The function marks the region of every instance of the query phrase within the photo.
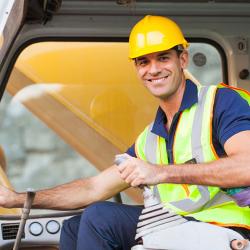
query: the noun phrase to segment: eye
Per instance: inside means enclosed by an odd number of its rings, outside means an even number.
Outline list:
[[[148,64],[148,60],[146,59],[138,59],[140,60],[136,60],[136,65],[142,67],[146,66]]]
[[[167,55],[163,55],[159,57],[159,61],[163,62],[168,61],[170,57]]]

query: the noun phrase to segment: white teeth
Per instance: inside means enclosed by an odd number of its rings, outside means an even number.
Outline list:
[[[154,83],[160,83],[164,81],[167,77],[162,77],[164,78],[154,79],[149,80]]]

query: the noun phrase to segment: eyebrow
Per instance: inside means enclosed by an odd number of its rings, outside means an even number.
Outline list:
[[[166,52],[159,53],[158,56],[168,55],[172,53],[170,51],[166,51]]]
[[[148,59],[144,56],[140,57],[134,59],[137,61],[139,60],[143,60]]]

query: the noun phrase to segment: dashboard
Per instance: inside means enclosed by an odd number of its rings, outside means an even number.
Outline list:
[[[58,246],[62,224],[64,220],[69,218],[82,212],[82,210],[75,211],[58,212],[50,214],[32,215],[27,219],[25,227],[20,246],[22,248],[27,247],[31,247],[54,246]],[[9,215],[1,216],[0,214],[0,250],[9,250],[13,248],[14,243],[18,230],[20,223],[20,216],[15,216]]]

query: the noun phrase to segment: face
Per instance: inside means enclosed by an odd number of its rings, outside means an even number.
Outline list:
[[[155,96],[163,100],[165,100],[174,95],[185,81],[183,70],[187,65],[188,61],[188,54],[185,50],[178,55],[175,50],[171,49],[171,50],[162,51],[149,54],[139,57],[135,59],[135,64],[138,75],[141,80],[148,90]]]

